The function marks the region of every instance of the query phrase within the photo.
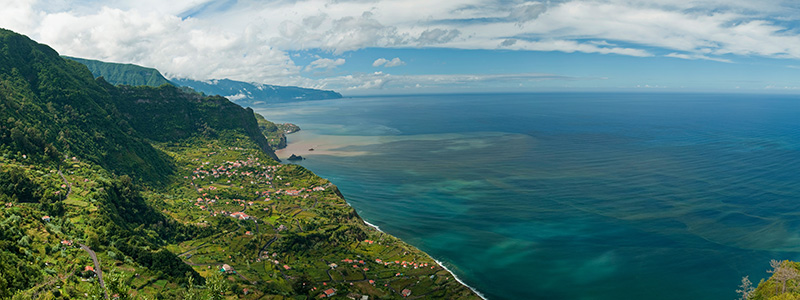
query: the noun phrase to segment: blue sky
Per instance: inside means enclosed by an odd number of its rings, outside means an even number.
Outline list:
[[[292,0],[270,1],[242,0],[141,0],[83,1],[76,3],[60,0],[11,0],[0,13],[0,26],[28,35],[66,55],[156,67],[167,76],[202,80],[227,78],[258,83],[290,85],[337,90],[346,95],[449,92],[610,91],[636,91],[800,93],[800,22],[800,6],[793,1],[691,0],[566,0],[555,1],[485,0],[430,1],[426,0]]]

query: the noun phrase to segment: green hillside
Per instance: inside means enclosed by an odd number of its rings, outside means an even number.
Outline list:
[[[64,57],[78,62],[87,66],[91,72],[96,77],[103,77],[105,80],[114,85],[148,86],[157,87],[166,84],[171,84],[159,71],[153,68],[149,68],[131,64],[124,64],[104,62],[95,60],[86,59],[64,56]]]
[[[139,134],[125,122],[121,120],[122,115],[103,83],[94,80],[90,72],[81,64],[63,59],[51,48],[38,44],[23,36],[4,30],[0,30],[0,120],[0,136],[3,151],[17,156],[26,155],[30,161],[57,166],[63,155],[77,156],[97,164],[110,171],[148,180],[163,180],[175,169],[168,157],[156,150]]]
[[[0,30],[0,137],[4,140],[0,149],[0,299],[310,299],[334,291],[336,299],[366,295],[371,299],[404,299],[403,292],[417,299],[474,299],[478,297],[426,254],[365,224],[343,198],[334,185],[300,166],[278,164],[253,112],[219,97],[202,97],[171,86],[147,87],[115,86],[94,77],[84,65],[59,57],[53,49],[7,30]]]

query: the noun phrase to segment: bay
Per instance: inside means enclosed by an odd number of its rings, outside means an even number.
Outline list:
[[[800,99],[795,96],[762,95],[589,93],[430,95],[350,98],[271,105],[255,109],[271,121],[296,123],[302,130],[289,136],[289,147],[277,153],[283,159],[294,153],[308,158],[298,163],[336,184],[349,202],[365,220],[419,248],[446,264],[458,277],[490,299],[731,299],[742,276],[749,275],[754,282],[766,277],[770,259],[800,259],[800,130]]]

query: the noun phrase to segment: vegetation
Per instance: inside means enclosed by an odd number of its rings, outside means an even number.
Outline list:
[[[740,294],[740,299],[755,300],[785,300],[800,299],[800,263],[784,260],[786,261],[771,260],[770,265],[771,269],[766,272],[772,274],[767,280],[763,280],[754,288],[748,276],[744,277],[741,284],[736,292]]]
[[[102,77],[108,82],[114,85],[123,85],[138,86],[142,85],[156,87],[166,84],[171,84],[159,71],[153,68],[148,68],[131,64],[125,64],[111,63],[94,60],[63,56],[65,58],[76,61],[87,66],[88,68],[95,77]]]
[[[262,85],[231,80],[227,79],[208,81],[198,81],[187,79],[176,79],[172,81],[167,80],[158,70],[131,64],[119,64],[65,56],[63,57],[86,65],[95,77],[103,77],[105,81],[115,85],[144,86],[158,87],[165,84],[180,86],[187,90],[209,95],[220,95],[229,97],[238,103],[247,106],[276,102],[333,99],[342,98],[341,94],[332,91],[328,91],[287,86]]]
[[[287,139],[286,135],[292,133],[299,131],[300,127],[294,124],[288,123],[276,124],[267,120],[261,115],[256,113],[255,117],[257,121],[259,130],[267,139],[271,148],[274,149],[281,149],[287,147]]]
[[[167,85],[152,87],[113,86],[101,78],[95,80],[85,66],[61,58],[52,49],[9,31],[0,30],[0,139],[4,140],[0,149],[0,299],[233,299],[307,299],[321,295],[325,289],[335,289],[338,297],[368,295],[373,299],[402,299],[401,291],[409,289],[412,297],[422,299],[477,299],[476,295],[425,254],[395,238],[366,226],[331,183],[296,165],[280,165],[275,158],[252,110],[242,108],[221,97],[205,97]],[[791,280],[786,280],[786,291],[791,291]]]

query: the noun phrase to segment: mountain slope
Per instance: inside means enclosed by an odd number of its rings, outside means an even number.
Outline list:
[[[340,296],[403,299],[407,296],[424,299],[478,299],[476,294],[456,281],[450,273],[423,252],[365,224],[333,184],[298,165],[282,165],[272,159],[252,110],[243,109],[223,98],[183,93],[177,87],[114,86],[101,79],[94,80],[86,67],[60,57],[54,50],[9,31],[0,30],[0,95],[3,101],[0,156],[0,299],[96,299],[107,298],[132,299],[305,299],[321,297],[324,291],[334,291]]]
[[[117,105],[123,113],[123,117],[130,125],[147,138],[157,142],[175,141],[189,138],[198,133],[211,138],[226,138],[229,131],[239,131],[249,138],[274,160],[280,161],[275,155],[267,140],[260,130],[252,109],[239,106],[222,97],[217,96],[209,97],[204,97],[197,94],[187,93],[171,85],[164,85],[156,88],[141,86],[135,87],[129,86],[107,87],[112,95],[117,101]]]
[[[169,158],[157,151],[129,126],[119,122],[121,115],[106,89],[96,82],[86,67],[76,62],[64,60],[51,48],[36,43],[25,37],[6,30],[0,30],[0,86],[0,139],[5,150],[12,151],[30,156],[37,161],[56,161],[60,155],[79,156],[98,164],[112,171],[141,178],[162,179],[171,172],[172,168]]]
[[[176,85],[189,87],[197,91],[210,95],[221,95],[243,106],[250,106],[268,103],[313,100],[338,99],[343,97],[339,93],[332,91],[319,90],[288,86],[280,86],[250,83],[226,79],[205,81],[199,81],[187,79],[174,79],[172,80]]]
[[[95,77],[102,77],[108,82],[114,85],[127,85],[136,86],[143,85],[156,87],[165,84],[171,84],[159,71],[153,68],[148,68],[131,64],[123,64],[105,62],[94,60],[63,56],[65,58],[76,61],[87,66]]]

